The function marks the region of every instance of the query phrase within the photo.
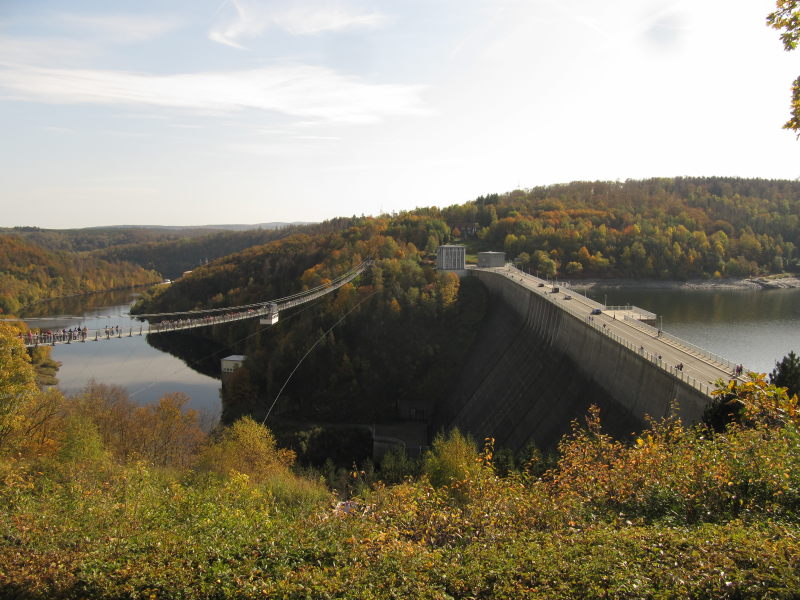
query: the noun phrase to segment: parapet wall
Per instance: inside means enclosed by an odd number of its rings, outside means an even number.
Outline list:
[[[480,439],[493,436],[499,446],[521,448],[531,441],[542,447],[552,447],[569,430],[571,421],[584,415],[592,404],[599,405],[604,428],[613,435],[624,438],[644,427],[646,414],[657,418],[667,415],[673,402],[677,402],[679,415],[687,422],[699,420],[708,399],[705,395],[542,297],[498,273],[474,270],[473,275],[485,284],[490,294],[489,314],[464,369],[457,389],[441,409],[436,423],[438,427],[458,427]]]

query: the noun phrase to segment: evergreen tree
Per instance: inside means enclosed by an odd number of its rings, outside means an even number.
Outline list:
[[[789,395],[800,394],[800,358],[792,351],[780,361],[776,363],[776,367],[772,372],[770,376],[771,383],[777,386],[788,388]]]

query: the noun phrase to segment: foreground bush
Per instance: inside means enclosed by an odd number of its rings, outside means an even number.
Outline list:
[[[733,418],[725,428],[687,427],[674,418],[653,422],[631,445],[605,436],[596,409],[560,443],[558,459],[550,469],[494,470],[491,443],[481,453],[470,439],[455,431],[438,437],[422,465],[421,475],[389,486],[379,484],[339,504],[319,482],[293,472],[293,453],[278,449],[268,428],[245,418],[207,438],[195,435],[196,422],[175,397],[150,408],[131,407],[112,388],[92,387],[68,401],[59,395],[37,395],[24,377],[25,402],[6,414],[6,444],[0,451],[0,599],[154,598],[511,598],[800,598],[800,436],[797,398],[755,376],[745,386],[720,386],[718,397]],[[392,479],[399,480],[401,457],[394,456],[387,462]],[[172,457],[162,462],[158,447]]]
[[[794,519],[733,519],[724,522],[677,526],[616,517],[588,519],[570,508],[569,498],[548,498],[549,482],[527,482],[519,478],[501,479],[486,472],[458,503],[445,488],[436,489],[423,480],[375,490],[343,511],[328,502],[317,503],[300,513],[287,509],[265,487],[254,484],[247,475],[178,477],[139,464],[76,477],[69,482],[53,480],[8,462],[4,463],[0,523],[0,598],[388,598],[790,598],[800,594],[800,529]]]

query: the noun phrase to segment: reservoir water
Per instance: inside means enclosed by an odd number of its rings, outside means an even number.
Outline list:
[[[595,287],[587,292],[592,298],[601,302],[606,298],[609,305],[633,304],[663,317],[663,329],[670,333],[754,371],[770,373],[777,362],[792,350],[800,355],[800,289],[672,289]]]
[[[634,304],[662,316],[664,330],[753,370],[769,373],[777,362],[791,350],[800,353],[800,289],[773,290],[610,288],[591,288],[587,294],[601,302],[605,299],[609,305]],[[58,375],[61,389],[67,392],[79,391],[90,380],[124,387],[135,402],[144,404],[156,401],[165,393],[184,392],[191,398],[190,407],[200,410],[212,420],[220,414],[219,381],[193,369],[182,360],[149,345],[143,335],[109,341],[78,343],[54,347],[52,357],[62,363]],[[36,318],[28,322],[33,327],[59,329],[85,325],[90,329],[119,325],[126,333],[131,326],[137,332],[140,322],[126,315],[137,294],[131,291],[89,295],[41,304],[24,316]]]
[[[90,330],[118,326],[125,332],[122,339],[80,342],[53,347],[51,358],[62,363],[58,373],[59,386],[65,393],[74,393],[81,389],[92,379],[99,383],[118,385],[126,389],[132,400],[140,404],[156,402],[164,393],[183,392],[191,398],[188,406],[203,413],[204,421],[217,421],[220,411],[219,380],[197,372],[180,359],[147,344],[146,336],[127,337],[130,327],[137,333],[142,323],[126,314],[138,293],[128,290],[82,296],[41,303],[24,314],[30,326],[43,329],[59,329],[85,326]]]

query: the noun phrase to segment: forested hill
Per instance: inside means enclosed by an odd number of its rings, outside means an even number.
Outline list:
[[[579,182],[483,196],[472,202],[429,213],[444,218],[457,234],[476,239],[483,248],[507,251],[509,258],[520,258],[522,263],[544,275],[681,279],[699,277],[735,277],[798,269],[798,247],[800,243],[800,182],[727,178],[665,178],[641,181],[611,182]]]
[[[440,243],[465,242],[472,251],[503,249],[543,275],[650,277],[673,278],[732,276],[777,272],[797,267],[798,224],[800,183],[729,179],[667,179],[646,181],[578,183],[494,195],[446,208],[423,208],[393,216],[344,220],[324,233],[291,235],[211,262],[144,301],[142,312],[165,312],[261,302],[315,286],[342,273],[370,255],[377,261],[370,273],[309,308],[283,316],[279,325],[255,335],[246,322],[220,328],[211,335],[229,353],[247,354],[249,361],[226,391],[225,416],[230,419],[245,413],[261,415],[309,346],[344,315],[355,310],[305,361],[285,389],[277,409],[311,418],[373,421],[413,413],[428,418],[447,394],[461,360],[484,313],[486,298],[480,286],[433,269],[432,253]]]
[[[464,241],[473,250],[505,250],[510,258],[543,275],[569,277],[614,277],[676,279],[718,277],[739,277],[800,269],[800,182],[733,178],[663,178],[640,181],[612,182],[578,182],[482,196],[473,201],[444,208],[422,208],[391,218],[391,227],[405,229],[404,236],[419,250],[431,254],[440,240]],[[342,231],[354,223],[355,219],[339,218],[320,224],[238,232],[216,232],[175,239],[155,239],[119,244],[119,238],[96,251],[98,257],[110,260],[127,260],[172,278],[203,263],[248,248],[302,232],[313,236]],[[444,223],[437,235],[421,238],[418,220],[432,219]]]
[[[323,224],[289,225],[268,229],[257,229],[226,231],[205,232],[200,235],[180,236],[173,239],[162,239],[110,245],[95,252],[96,256],[107,260],[132,262],[145,268],[157,271],[167,278],[174,279],[183,273],[209,261],[255,246],[261,245],[296,233],[305,232],[316,234],[344,228],[350,220],[343,218],[329,221]]]
[[[0,228],[0,235],[15,235],[31,243],[49,250],[57,250],[73,252],[83,252],[107,248],[120,245],[156,242],[209,235],[218,232],[212,229],[194,228],[186,229],[142,226],[120,227],[94,227],[75,229],[44,229],[37,227]]]
[[[173,278],[211,260],[302,231],[322,232],[340,229],[348,223],[349,219],[335,219],[323,225],[290,225],[268,229],[232,230],[218,230],[202,228],[113,227],[61,230],[50,230],[33,227],[0,228],[1,277],[0,311],[13,312],[23,306],[40,300],[143,284],[153,283],[164,277]]]
[[[418,247],[431,237],[438,243],[450,240],[449,227],[440,219],[407,215],[400,218],[356,219],[343,231],[316,235],[298,234],[215,261],[160,289],[138,309],[145,313],[247,304],[284,296],[305,287],[310,288],[338,276],[370,255],[377,265],[364,276],[312,305],[282,314],[279,325],[254,335],[251,322],[234,323],[209,333],[229,352],[248,354],[248,362],[226,388],[225,419],[230,420],[241,414],[263,414],[267,407],[264,398],[274,398],[299,359],[316,340],[325,339],[305,361],[289,383],[276,410],[283,414],[337,421],[364,422],[394,418],[414,405],[427,416],[437,400],[443,397],[483,315],[484,294],[480,286],[461,284],[453,273],[437,273]],[[345,316],[349,315],[327,337],[322,334]]]
[[[83,293],[154,283],[161,278],[158,274],[127,262],[109,262],[86,254],[47,250],[15,235],[0,235],[0,313],[16,313],[21,307],[41,300]]]
[[[314,226],[292,225],[274,226],[263,228],[240,226],[230,229],[207,227],[99,227],[80,229],[51,230],[34,227],[18,227],[11,229],[0,229],[0,235],[14,235],[30,243],[50,251],[81,252],[93,252],[96,257],[111,262],[127,261],[138,265],[145,269],[157,271],[164,277],[173,278],[206,262],[249,247],[266,243],[303,230],[307,227],[314,231]]]

